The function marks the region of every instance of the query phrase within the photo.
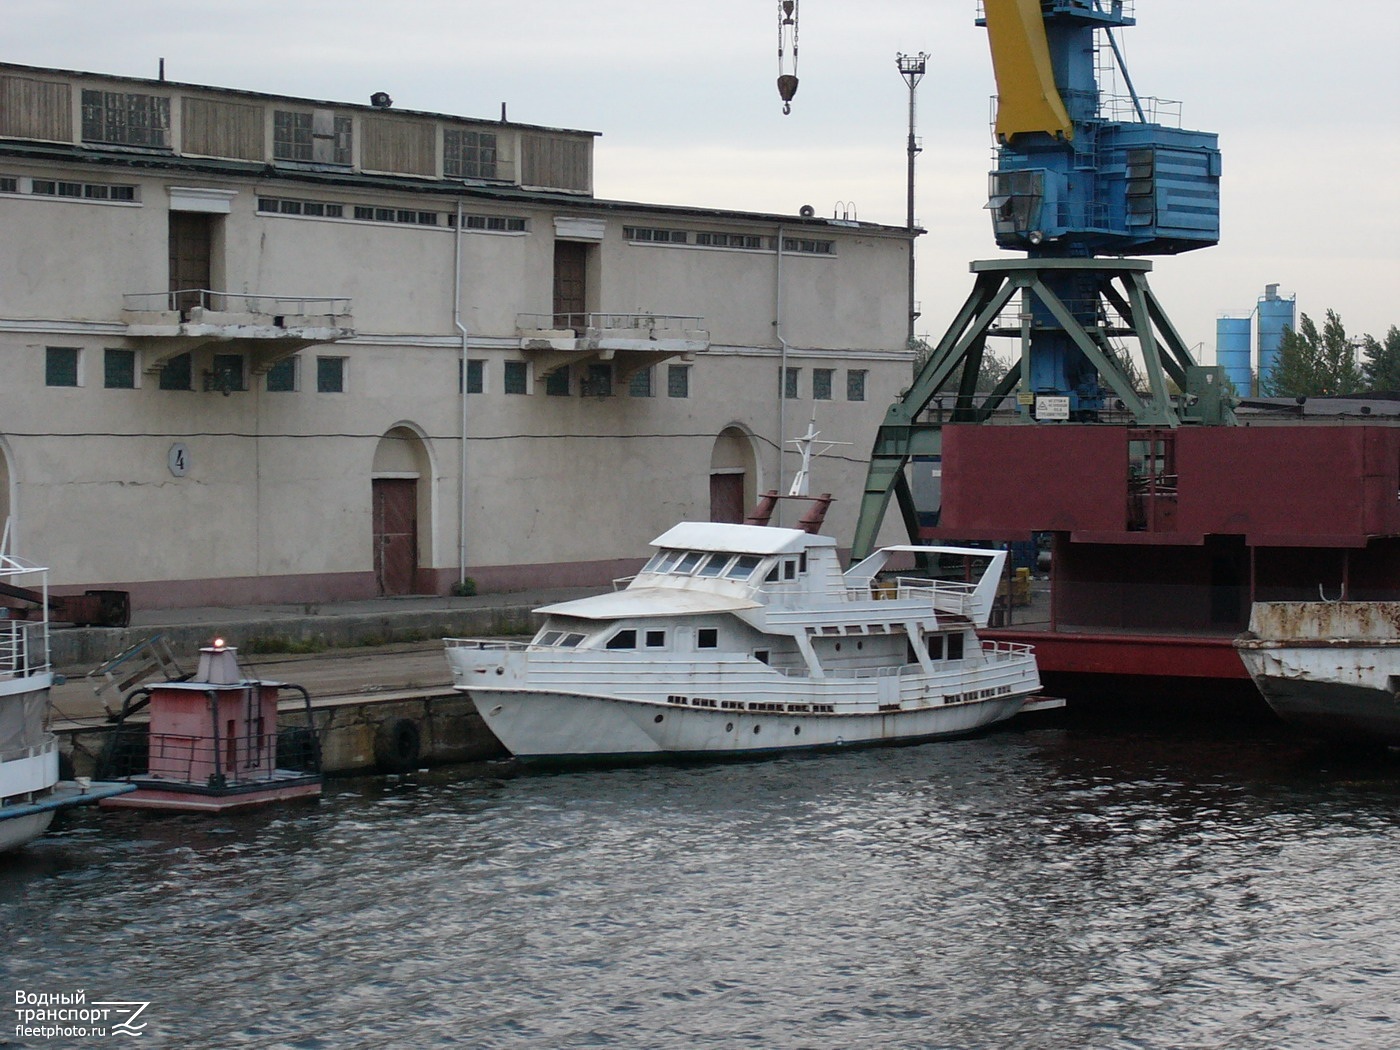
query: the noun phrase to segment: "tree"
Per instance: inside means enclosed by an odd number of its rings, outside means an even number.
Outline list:
[[[1363,377],[1357,362],[1356,349],[1347,337],[1340,317],[1329,308],[1321,334],[1307,313],[1302,315],[1298,332],[1285,327],[1274,369],[1262,379],[1261,388],[1266,395],[1280,397],[1344,395],[1359,392],[1363,386]]]
[[[1400,328],[1392,324],[1382,343],[1369,334],[1364,337],[1362,370],[1367,388],[1372,391],[1400,392]]]

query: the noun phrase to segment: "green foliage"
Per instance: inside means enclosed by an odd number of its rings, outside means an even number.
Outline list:
[[[1261,390],[1268,396],[1283,397],[1343,395],[1362,391],[1364,382],[1355,347],[1348,338],[1340,317],[1329,308],[1321,334],[1307,313],[1302,315],[1298,331],[1285,328],[1275,368],[1261,381]]]
[[[1400,392],[1400,328],[1392,324],[1383,343],[1368,334],[1363,339],[1363,362],[1361,366],[1367,388],[1373,391]]]

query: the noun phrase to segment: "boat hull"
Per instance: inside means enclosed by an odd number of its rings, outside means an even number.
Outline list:
[[[53,819],[54,810],[45,810],[7,818],[0,821],[0,853],[22,847],[45,833]]]
[[[1281,602],[1254,604],[1249,632],[1234,641],[1240,658],[1269,707],[1283,720],[1309,733],[1345,743],[1400,748],[1400,602]]]
[[[1269,705],[1282,719],[1309,733],[1346,743],[1375,746],[1400,747],[1400,705],[1395,694],[1388,690],[1339,682],[1305,681],[1290,677],[1259,675],[1254,682]]]
[[[809,714],[778,711],[713,710],[607,696],[546,690],[474,689],[467,692],[486,724],[516,759],[535,764],[595,763],[680,758],[746,757],[781,752],[918,743],[973,733],[1015,716],[1031,693],[1011,694],[985,700],[882,712]]]

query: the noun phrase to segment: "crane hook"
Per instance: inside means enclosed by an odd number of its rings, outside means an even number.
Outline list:
[[[778,57],[779,73],[777,84],[780,97],[784,104],[783,113],[790,114],[792,100],[798,88],[797,68],[798,50],[798,0],[780,0],[778,7]],[[791,68],[787,68],[786,57],[790,48]]]

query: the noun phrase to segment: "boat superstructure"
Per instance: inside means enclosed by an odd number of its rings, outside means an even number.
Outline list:
[[[18,847],[45,833],[58,809],[89,803],[131,790],[125,785],[94,783],[85,779],[61,781],[59,743],[48,727],[49,691],[55,679],[49,656],[49,601],[47,568],[29,564],[5,552],[0,542],[0,586],[40,596],[37,610],[0,604],[0,852]]]
[[[1005,552],[969,548],[887,547],[842,573],[834,539],[810,531],[750,524],[685,522],[652,541],[656,551],[640,572],[613,592],[544,607],[545,623],[529,643],[482,639],[447,639],[455,687],[468,693],[487,724],[517,758],[540,761],[728,755],[926,740],[971,732],[1015,715],[1040,688],[1034,656],[1028,645],[985,641],[977,633],[987,623],[1006,559]],[[942,567],[948,578],[902,576],[916,561]]]

